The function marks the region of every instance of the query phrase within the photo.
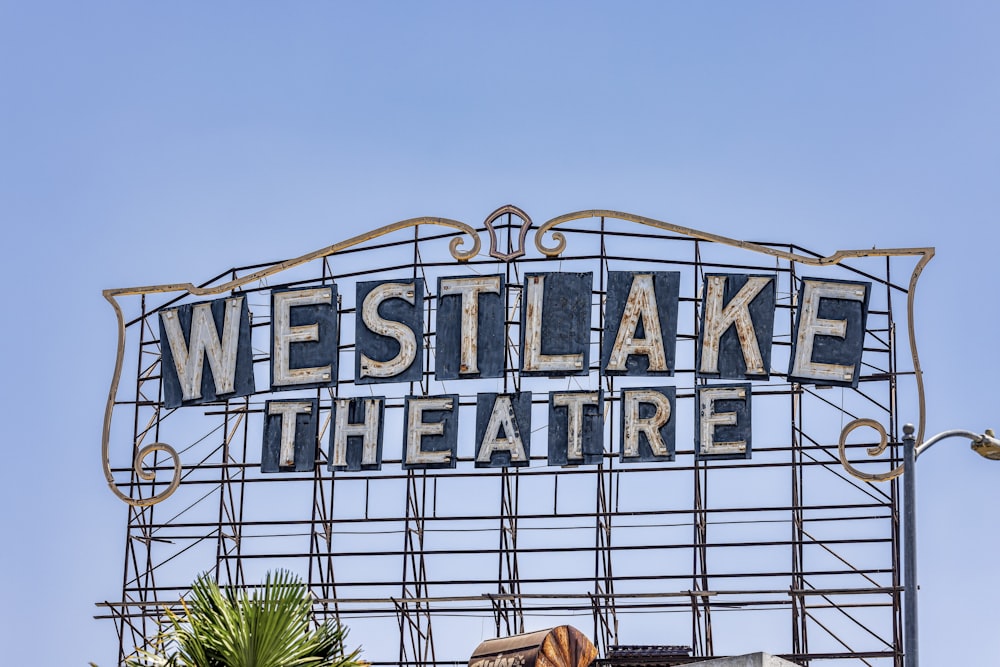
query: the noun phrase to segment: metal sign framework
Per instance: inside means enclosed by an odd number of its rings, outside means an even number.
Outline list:
[[[463,664],[480,640],[568,623],[586,629],[603,656],[616,644],[689,644],[697,657],[767,650],[805,664],[901,665],[898,484],[873,485],[852,477],[866,454],[885,453],[878,478],[893,478],[899,469],[897,405],[917,405],[918,430],[923,431],[923,391],[912,318],[915,283],[933,249],[847,251],[824,257],[794,245],[741,242],[643,217],[612,211],[584,211],[554,218],[535,229],[523,210],[506,205],[489,216],[481,228],[436,217],[404,220],[292,260],[231,269],[199,285],[177,284],[106,291],[120,323],[118,355],[104,424],[103,455],[108,485],[129,505],[121,596],[99,605],[116,626],[121,661],[154,632],[164,605],[175,604],[197,574],[208,569],[225,585],[254,585],[268,569],[287,567],[303,575],[316,597],[316,613],[345,623],[372,663],[406,665]],[[319,401],[322,420],[313,473],[261,474],[262,390],[249,397],[175,409],[163,407],[158,312],[213,295],[245,294],[251,307],[255,371],[267,373],[268,294],[272,289],[401,277],[423,278],[430,292],[439,276],[504,273],[507,310],[504,377],[496,380],[435,381],[433,371],[435,294],[427,294],[423,380],[386,389],[386,466],[375,472],[331,472],[326,467],[330,406],[335,397],[368,396],[373,389],[355,384],[344,362],[338,387],[300,392]],[[660,383],[677,387],[677,453],[675,462],[625,466],[618,461],[620,390],[650,385],[650,378],[599,376],[595,353],[589,376],[554,379],[521,377],[517,370],[521,287],[524,271],[593,271],[591,344],[599,351],[608,270],[678,270],[681,274],[676,374]],[[456,470],[402,470],[391,432],[401,430],[403,395],[459,393],[462,413],[474,415],[476,391],[533,391],[533,430],[545,429],[546,392],[555,388],[603,388],[605,399],[605,454],[599,466],[546,467],[544,451],[532,450],[530,468],[473,469],[468,426],[463,426]],[[753,385],[754,446],[751,460],[696,461],[692,452],[695,390],[694,353],[704,274],[718,271],[774,274],[778,291],[771,379]],[[872,282],[861,379],[856,389],[815,387],[785,381],[798,282],[805,274]],[[341,356],[352,358],[353,289],[340,289]],[[862,425],[875,429],[879,442],[848,444],[848,435]],[[111,466],[112,442],[117,455],[130,441],[132,466]],[[895,335],[898,314],[905,314],[908,337]]]

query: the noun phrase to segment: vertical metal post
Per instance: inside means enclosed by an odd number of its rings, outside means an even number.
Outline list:
[[[904,522],[904,667],[918,667],[918,616],[917,593],[916,532],[916,445],[913,424],[907,424],[903,426],[904,462],[904,491],[903,500]]]

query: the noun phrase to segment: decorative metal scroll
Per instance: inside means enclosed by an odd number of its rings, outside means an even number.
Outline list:
[[[808,265],[819,266],[837,265],[846,259],[868,257],[916,256],[920,258],[912,271],[907,292],[907,328],[917,391],[917,445],[923,441],[925,432],[925,393],[915,334],[914,307],[917,282],[925,266],[935,254],[934,247],[858,250],[842,250],[826,257],[816,258],[696,230],[666,222],[631,214],[607,210],[588,210],[563,215],[552,219],[542,225],[535,236],[535,244],[539,251],[549,257],[558,256],[566,247],[566,236],[552,228],[570,221],[594,217],[608,217],[631,221],[698,239],[732,246]],[[846,439],[851,432],[862,427],[872,428],[879,435],[879,443],[867,450],[868,455],[875,457],[881,455],[889,444],[885,428],[878,421],[868,418],[860,418],[847,423],[842,430],[839,442],[840,461],[850,474],[861,480],[883,482],[896,478],[905,471],[902,463],[889,472],[879,474],[860,471],[849,462],[846,452]],[[551,248],[543,244],[543,236],[550,232],[555,243]]]
[[[485,225],[490,235],[490,256],[505,262],[509,262],[525,254],[525,240],[532,223],[530,217],[518,207],[511,205],[506,205],[497,209],[486,218]],[[523,221],[520,229],[517,246],[506,253],[498,251],[498,238],[493,224],[505,215],[519,218]]]
[[[221,294],[246,284],[251,283],[319,258],[326,257],[399,230],[427,225],[451,227],[464,233],[471,241],[471,249],[463,251],[465,240],[459,236],[450,240],[449,249],[453,257],[460,262],[467,261],[479,253],[481,246],[480,238],[474,228],[464,223],[444,218],[420,217],[396,222],[307,254],[277,264],[216,286],[203,288],[190,283],[169,284],[104,290],[103,294],[115,311],[118,324],[118,343],[115,367],[105,412],[102,435],[102,461],[106,479],[112,492],[129,505],[142,507],[156,504],[170,496],[177,488],[181,479],[181,462],[177,451],[167,443],[154,443],[138,449],[132,466],[140,478],[149,481],[155,479],[155,472],[144,469],[143,461],[157,450],[166,453],[173,460],[174,470],[170,484],[166,489],[151,497],[136,499],[122,493],[115,482],[111,471],[109,447],[112,414],[120,380],[125,352],[125,319],[116,297],[160,293],[179,292],[202,296]]]
[[[180,456],[170,444],[158,442],[137,447],[133,463],[134,472],[143,480],[155,480],[155,471],[145,467],[144,461],[155,452],[167,453],[173,464],[172,478],[167,488],[148,498],[134,498],[122,492],[113,477],[110,462],[111,421],[122,372],[125,350],[126,324],[118,297],[163,293],[178,293],[178,298],[188,295],[205,296],[223,294],[246,284],[259,281],[310,261],[330,256],[399,230],[424,226],[442,226],[457,230],[463,234],[451,239],[449,245],[450,254],[458,262],[466,262],[479,255],[482,246],[478,230],[464,222],[438,217],[418,217],[394,223],[212,287],[199,287],[190,282],[104,290],[103,294],[115,311],[118,324],[117,356],[105,411],[102,438],[102,461],[106,480],[113,493],[129,505],[141,507],[155,504],[170,496],[180,484],[182,472]],[[616,219],[699,240],[715,243],[801,264],[819,267],[837,265],[854,258],[914,256],[918,258],[910,276],[907,294],[907,329],[917,392],[917,443],[923,440],[925,424],[925,402],[923,380],[917,349],[914,322],[914,301],[917,282],[923,270],[935,253],[932,247],[882,249],[842,250],[825,257],[810,256],[697,230],[652,218],[611,210],[592,209],[569,213],[548,220],[535,231],[534,246],[546,258],[556,258],[566,249],[567,238],[557,227],[572,221],[594,218]],[[499,208],[487,217],[484,228],[490,235],[489,256],[508,263],[526,253],[525,238],[532,224],[530,217],[518,207],[508,205]],[[847,459],[845,445],[848,435],[860,427],[872,428],[879,435],[879,443],[867,450],[870,455],[879,456],[889,444],[886,430],[877,420],[862,418],[849,422],[840,434],[840,458],[846,469],[854,476],[867,481],[889,481],[903,472],[902,465],[884,474],[865,473],[856,469]],[[522,220],[517,246],[504,253],[499,249],[494,223],[507,214]]]

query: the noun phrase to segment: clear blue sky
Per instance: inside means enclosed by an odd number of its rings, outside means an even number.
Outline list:
[[[921,280],[917,323],[929,396],[928,430],[999,427],[996,264],[1000,171],[999,4],[988,2],[396,2],[0,2],[0,219],[4,229],[2,359],[5,460],[0,481],[0,643],[4,664],[113,664],[116,640],[110,623],[93,621],[94,602],[119,595],[126,508],[105,488],[100,466],[100,426],[116,346],[113,314],[100,295],[105,288],[203,279],[225,267],[295,256],[376,226],[421,214],[477,222],[501,203],[516,203],[538,220],[586,207],[624,210],[738,238],[792,241],[825,254],[841,248],[936,246],[938,253]],[[931,451],[920,465],[921,644],[925,664],[994,664],[1000,651],[995,625],[1000,534],[990,513],[1000,500],[1000,464],[985,462],[956,440]]]

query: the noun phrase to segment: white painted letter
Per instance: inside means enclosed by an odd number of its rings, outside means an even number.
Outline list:
[[[479,449],[479,453],[476,460],[480,463],[489,463],[494,452],[510,452],[510,458],[512,462],[526,461],[527,457],[516,421],[510,395],[499,394],[496,399]],[[504,437],[500,439],[499,434],[501,427],[504,432]]]
[[[525,310],[524,357],[522,361],[522,370],[526,372],[569,371],[579,371],[583,366],[584,353],[556,355],[542,354],[541,347],[542,313],[545,275],[528,275],[526,282],[526,293],[523,306]]]
[[[281,415],[281,429],[279,459],[279,467],[289,467],[295,465],[295,450],[296,418],[297,414],[311,414],[312,404],[308,401],[273,401],[268,403],[268,416]]]
[[[803,283],[803,287],[795,345],[795,353],[789,375],[798,378],[841,383],[854,381],[855,364],[848,365],[816,362],[812,361],[815,339],[817,335],[846,338],[848,320],[819,319],[818,313],[821,299],[851,300],[864,303],[866,298],[866,288],[863,284],[819,281],[806,279]]]
[[[335,399],[335,422],[333,438],[332,466],[347,466],[346,456],[348,437],[355,436],[362,436],[362,454],[361,465],[378,465],[378,439],[380,424],[379,399],[363,399],[364,411],[364,421],[360,423],[349,423],[349,409],[352,399]]]
[[[272,369],[273,385],[277,387],[327,382],[331,379],[332,365],[290,369],[290,345],[294,342],[310,342],[319,341],[319,325],[315,323],[301,326],[291,326],[290,312],[293,307],[326,304],[332,304],[332,290],[327,287],[304,290],[284,291],[272,293],[273,305],[273,320],[272,325],[274,358],[272,360]]]
[[[206,352],[216,388],[216,394],[224,395],[235,391],[235,377],[242,305],[244,296],[225,299],[223,331],[221,342],[211,311],[211,303],[200,303],[192,306],[190,343],[186,345],[176,309],[161,312],[163,325],[169,344],[184,401],[200,399],[204,360]]]
[[[384,301],[394,298],[402,299],[411,305],[415,304],[415,285],[411,283],[383,283],[371,290],[365,298],[362,307],[362,318],[368,329],[375,333],[392,338],[398,341],[400,348],[398,354],[388,361],[376,361],[362,354],[360,362],[361,376],[384,378],[392,377],[405,371],[414,361],[418,352],[415,334],[411,328],[400,322],[383,319],[378,312],[379,305]]]
[[[669,456],[669,451],[661,436],[659,430],[671,419],[671,410],[669,398],[657,390],[646,389],[622,390],[624,428],[623,457],[634,458],[639,456],[639,435],[643,434],[647,437],[653,456]],[[655,412],[652,417],[645,419],[640,418],[640,407],[643,403],[655,405]]]
[[[648,357],[648,371],[668,371],[654,289],[653,276],[649,274],[636,274],[633,279],[614,343],[610,355],[606,370],[624,371],[628,355],[643,355]],[[645,338],[635,338],[640,316],[645,330]]]
[[[445,425],[443,421],[427,423],[423,421],[423,413],[429,411],[449,411],[453,409],[453,400],[449,397],[412,397],[407,400],[408,407],[405,455],[406,465],[418,465],[450,463],[452,455],[450,451],[423,451],[422,446],[422,437],[430,435],[443,435]]]
[[[719,357],[720,339],[730,326],[735,325],[745,362],[747,375],[767,375],[749,309],[750,302],[774,279],[769,277],[751,276],[733,298],[723,308],[724,289],[728,276],[720,275],[709,275],[707,279],[699,373],[708,374],[719,373]]]
[[[722,400],[746,400],[746,390],[742,387],[718,387],[706,386],[699,389],[697,393],[699,402],[700,450],[700,455],[736,455],[745,454],[747,449],[747,442],[743,440],[720,442],[715,441],[715,430],[717,426],[732,426],[737,424],[738,416],[736,412],[715,413],[715,402]]]
[[[552,404],[556,407],[567,407],[567,458],[572,459],[580,459],[584,456],[582,447],[583,439],[583,410],[585,405],[599,405],[599,392],[571,392],[567,393],[555,393],[551,395]]]
[[[479,331],[478,327],[479,293],[500,293],[500,276],[483,276],[481,277],[442,279],[440,284],[441,296],[457,294],[461,295],[462,303],[460,347],[460,374],[474,374],[479,372],[478,363],[478,345]]]

